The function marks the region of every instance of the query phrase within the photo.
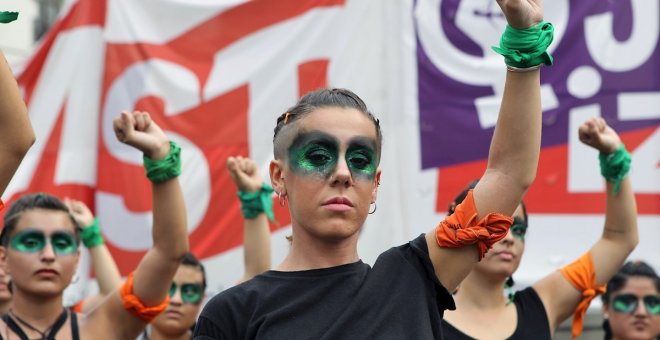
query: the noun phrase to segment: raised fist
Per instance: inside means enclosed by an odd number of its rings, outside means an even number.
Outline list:
[[[519,29],[525,29],[535,25],[543,21],[543,0],[497,0],[497,2],[505,16],[509,25],[514,28]]]
[[[256,163],[252,159],[239,156],[235,157],[228,157],[227,162],[227,167],[234,183],[240,191],[249,192],[255,192],[260,190],[263,185],[263,180],[259,173]]]
[[[608,126],[604,119],[600,117],[593,117],[583,123],[579,128],[578,132],[580,141],[585,144],[590,146],[598,150],[602,153],[607,154],[611,153],[617,150],[621,144],[621,140],[617,133],[612,128]]]
[[[69,198],[65,198],[64,203],[68,208],[71,214],[76,221],[80,227],[84,228],[92,225],[94,221],[94,216],[89,208],[82,201],[74,200]]]
[[[168,138],[156,123],[152,121],[147,112],[135,111],[131,113],[124,111],[119,117],[114,119],[113,126],[117,139],[121,142],[131,146],[141,151],[148,157],[154,160],[159,160],[164,158],[169,152],[170,147]]]

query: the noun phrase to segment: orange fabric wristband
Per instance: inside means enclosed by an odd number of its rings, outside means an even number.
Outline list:
[[[2,211],[4,209],[5,205],[3,201],[2,200],[1,198],[0,200],[0,211]]]
[[[454,213],[446,218],[437,226],[435,231],[437,244],[442,247],[456,248],[474,244],[478,245],[479,255],[479,259],[482,259],[493,244],[505,237],[513,221],[511,217],[497,213],[492,213],[485,216],[481,220],[477,221],[478,214],[474,202],[472,190],[470,190],[462,203],[457,206]]]
[[[163,302],[156,306],[146,307],[139,298],[133,292],[133,280],[134,272],[131,272],[128,276],[124,284],[120,288],[120,294],[123,301],[124,307],[126,310],[146,323],[150,323],[153,319],[166,309],[169,303],[170,298],[167,295]]]
[[[577,307],[573,317],[572,332],[572,337],[577,338],[582,332],[584,320],[584,316],[592,299],[605,292],[606,285],[596,286],[596,275],[591,253],[587,252],[582,256],[572,263],[559,270],[569,283],[578,290],[582,292],[582,299]]]

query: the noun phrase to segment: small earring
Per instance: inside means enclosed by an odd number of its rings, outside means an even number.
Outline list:
[[[78,273],[76,272],[73,277],[71,283],[72,284],[73,284],[77,283],[80,279],[80,277]]]
[[[375,201],[371,203],[375,206],[374,207],[373,210],[368,212],[368,214],[374,214],[376,212],[377,208],[376,202]]]
[[[285,206],[286,200],[286,194],[284,195],[282,195],[282,191],[278,192],[278,199],[280,206]]]

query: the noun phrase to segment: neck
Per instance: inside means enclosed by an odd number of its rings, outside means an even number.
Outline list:
[[[284,271],[297,271],[332,267],[357,262],[359,258],[357,251],[357,241],[359,233],[353,235],[341,240],[325,240],[302,231],[296,232],[296,228],[294,228],[293,239],[289,253],[282,263],[277,268],[277,270]]]
[[[486,275],[473,270],[461,283],[455,296],[457,308],[467,308],[492,309],[504,307],[506,306],[507,299],[504,295],[504,284],[506,280],[499,278],[495,279]]]
[[[34,327],[41,330],[49,329],[57,319],[63,311],[62,298],[61,294],[51,297],[38,296],[25,292],[21,291],[15,287],[13,299],[11,305],[11,309],[14,314]],[[25,328],[21,325],[24,330]]]
[[[12,300],[10,299],[8,299],[4,301],[0,301],[0,315],[2,315],[7,314],[12,304],[11,305]]]
[[[149,337],[149,340],[189,340],[192,338],[190,333],[189,330],[184,330],[183,332],[175,334],[166,334],[162,332],[157,328],[152,326],[151,329],[151,333]]]

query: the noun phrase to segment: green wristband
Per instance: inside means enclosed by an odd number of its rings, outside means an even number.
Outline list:
[[[162,160],[153,160],[144,154],[143,158],[143,162],[147,177],[153,183],[160,183],[179,176],[181,173],[181,161],[180,157],[181,149],[174,141],[169,141],[170,149],[167,155]]]
[[[2,11],[0,13],[0,23],[8,23],[13,21],[17,19],[18,15],[18,12],[14,12]]]
[[[620,147],[615,151],[609,154],[600,153],[599,156],[601,172],[602,175],[607,181],[616,183],[615,184],[613,192],[617,194],[619,190],[620,184],[623,179],[628,173],[630,169],[631,157],[625,148],[625,144],[621,143]]]
[[[542,22],[527,29],[515,29],[507,25],[505,30],[501,37],[499,47],[491,47],[494,51],[504,56],[506,64],[517,69],[534,67],[543,64],[552,66],[553,60],[552,56],[546,50],[553,40],[554,28],[552,24],[548,22]]]
[[[101,233],[101,230],[99,224],[99,219],[95,218],[92,224],[82,229],[80,235],[82,242],[86,248],[92,248],[104,244],[104,239]]]
[[[257,217],[262,212],[266,214],[270,221],[274,221],[274,213],[272,207],[272,194],[274,191],[272,187],[264,183],[263,187],[259,191],[253,192],[238,191],[238,196],[241,202],[241,208],[244,218],[249,219]]]

